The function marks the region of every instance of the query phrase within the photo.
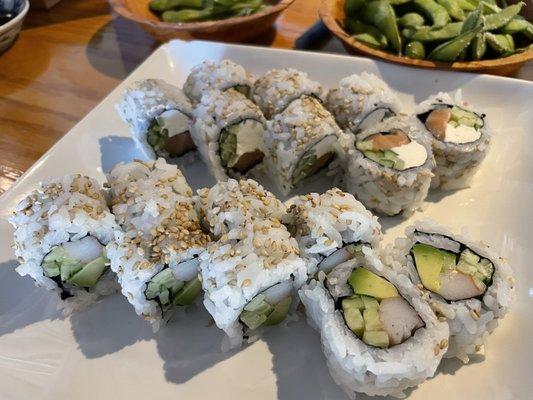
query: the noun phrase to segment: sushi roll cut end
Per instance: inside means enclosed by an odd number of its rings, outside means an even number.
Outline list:
[[[171,157],[180,156],[195,148],[195,144],[192,140],[189,130],[191,123],[191,118],[182,112],[176,109],[171,109],[165,111],[155,118],[153,120],[148,129],[147,140],[156,153],[161,150],[166,151]]]
[[[334,145],[337,139],[336,135],[328,135],[306,150],[295,166],[292,175],[292,184],[295,185],[302,181],[306,178],[314,175],[324,168],[328,166],[335,156]]]
[[[221,162],[224,167],[235,170],[242,174],[244,174],[254,166],[263,160],[264,154],[262,150],[263,136],[265,131],[263,124],[259,121],[251,119],[247,119],[230,126],[226,128],[221,132],[219,140],[220,154]]]
[[[475,142],[481,138],[481,129],[484,125],[483,117],[473,112],[460,107],[456,105],[451,106],[445,105],[440,105],[426,113],[419,115],[419,119],[423,122],[428,130],[434,138],[440,141],[456,144],[463,144]]]

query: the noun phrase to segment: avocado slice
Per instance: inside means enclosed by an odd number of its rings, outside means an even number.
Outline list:
[[[378,310],[379,308],[379,304],[377,300],[375,298],[368,296],[363,295],[361,297],[364,307],[364,309],[373,309]]]
[[[384,331],[371,331],[365,330],[362,340],[367,344],[373,346],[383,348],[387,348],[389,345],[389,338],[388,334]]]
[[[183,305],[183,306],[192,304],[202,291],[202,286],[200,281],[198,277],[197,277],[186,283],[180,291],[174,296],[173,304],[179,305]]]
[[[81,270],[76,273],[69,279],[66,281],[69,283],[76,286],[89,288],[95,285],[98,280],[106,269],[106,265],[108,261],[105,257],[101,256],[85,265]]]
[[[451,262],[451,256],[455,260],[455,254],[442,250],[441,250],[429,245],[421,243],[416,243],[411,250],[415,260],[415,265],[423,286],[429,290],[438,293],[441,285],[440,282],[440,275],[447,266],[448,269]],[[455,261],[453,263],[455,266]]]
[[[383,329],[383,327],[380,318],[378,309],[375,309],[371,308],[369,309],[365,309],[363,312],[363,317],[365,325],[365,331],[378,331]]]
[[[283,299],[278,303],[274,306],[274,310],[270,314],[264,323],[264,325],[269,326],[276,325],[280,323],[284,320],[288,313],[292,302],[292,296],[288,296]]]
[[[346,324],[351,331],[355,333],[359,337],[361,337],[365,329],[365,325],[363,317],[361,313],[361,310],[357,308],[352,305],[354,303],[346,303],[343,301],[342,305],[343,309],[343,313]]]
[[[362,296],[357,295],[353,295],[353,296],[346,298],[345,297],[342,301],[342,308],[355,308],[361,310],[365,308],[363,301]]]
[[[348,280],[355,294],[367,295],[375,298],[379,300],[386,298],[395,297],[399,295],[395,287],[389,282],[383,278],[371,272],[364,268],[359,267],[352,272]]]

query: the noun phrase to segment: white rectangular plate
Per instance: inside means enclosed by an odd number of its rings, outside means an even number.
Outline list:
[[[123,89],[135,80],[156,76],[181,86],[191,67],[206,59],[217,60],[229,57],[257,75],[271,68],[293,67],[307,72],[328,87],[349,74],[367,71],[380,75],[400,96],[409,112],[418,101],[440,90],[448,91],[463,88],[464,97],[486,112],[498,135],[488,156],[471,188],[449,194],[431,195],[425,210],[410,218],[430,217],[455,229],[466,226],[473,237],[483,239],[508,258],[517,278],[518,302],[489,340],[486,355],[477,357],[466,367],[455,361],[445,361],[436,376],[409,394],[409,399],[530,399],[533,392],[533,346],[529,344],[533,328],[533,271],[530,266],[533,218],[533,136],[529,134],[533,123],[533,83],[498,77],[404,68],[360,58],[209,43],[174,41],[161,47],[33,166],[0,201],[1,218],[0,271],[0,399],[29,399],[205,399],[346,399],[345,395],[332,381],[326,367],[317,334],[302,321],[285,328],[271,330],[265,338],[239,351],[220,353],[221,332],[211,324],[207,313],[202,308],[193,308],[154,335],[121,295],[112,296],[93,308],[65,319],[60,315],[50,294],[34,286],[30,278],[18,276],[14,270],[16,263],[11,247],[12,229],[5,220],[18,200],[44,178],[74,172],[89,174],[103,181],[105,172],[115,163],[141,157],[114,109]],[[182,166],[186,175],[194,188],[214,182],[200,163]],[[409,221],[397,219],[382,219],[388,239],[400,234]]]

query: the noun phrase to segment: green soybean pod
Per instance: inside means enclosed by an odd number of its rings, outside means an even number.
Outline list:
[[[529,23],[529,26],[524,30],[520,33],[522,34],[531,41],[533,41],[533,24]]]
[[[485,35],[487,42],[488,46],[492,48],[496,52],[500,55],[505,56],[514,53],[515,49],[514,40],[512,35],[506,34],[494,34],[486,31]]]
[[[359,10],[365,5],[366,1],[367,0],[345,0],[344,7],[344,9],[346,17],[352,17],[356,16]]]
[[[445,8],[448,13],[452,18],[456,20],[463,21],[465,18],[465,14],[462,8],[457,4],[456,0],[436,0],[438,4]]]
[[[419,14],[414,12],[409,12],[411,13],[407,13],[398,19],[398,22],[399,26],[403,28],[408,27],[415,28],[423,25],[425,21],[423,17]]]
[[[497,13],[491,14],[486,16],[484,20],[484,31],[490,31],[501,28],[511,21],[520,11],[524,3],[518,3],[505,8]]]
[[[486,40],[485,38],[485,34],[483,33],[478,33],[476,35],[472,41],[471,48],[471,56],[473,60],[481,60],[484,56],[486,52],[487,48]]]
[[[433,0],[414,0],[413,3],[433,21],[433,26],[438,27],[442,27],[450,22],[450,17],[448,13],[445,8],[440,5]]]
[[[467,0],[456,0],[456,2],[462,10],[467,11],[472,11],[476,9],[477,7],[477,5],[472,2],[470,2]]]
[[[462,29],[460,33],[464,33],[471,30],[480,25],[482,21],[481,16],[481,8],[479,7],[475,9],[475,10],[468,14],[468,15],[463,23]]]
[[[513,34],[526,30],[532,24],[523,18],[519,16],[516,16],[504,26],[500,29],[500,32],[506,34]]]
[[[379,44],[379,48],[386,49],[388,46],[388,41],[384,34],[380,30],[373,26],[354,19],[346,20],[346,28],[351,35],[364,34],[369,34],[373,36]]]
[[[191,22],[208,19],[212,15],[209,9],[196,10],[198,9],[182,9],[178,11],[171,10],[163,12],[161,16],[162,20],[166,22]]]
[[[447,40],[451,39],[457,36],[461,33],[463,22],[456,22],[448,24],[442,28],[438,29],[433,29],[429,27],[425,26],[418,29],[411,37],[412,40],[423,42],[427,42]]]
[[[405,39],[410,40],[415,33],[417,32],[417,28],[407,27],[405,28],[403,28],[401,32],[402,35]]]
[[[418,41],[410,41],[406,46],[405,51],[405,55],[408,57],[416,59],[424,59],[425,57],[425,49],[424,44]]]
[[[356,39],[356,40],[361,42],[370,47],[377,49],[381,49],[382,47],[381,43],[372,35],[369,33],[359,33],[352,36]]]
[[[398,27],[394,10],[391,4],[386,0],[373,0],[365,5],[362,14],[365,21],[372,24],[380,30],[387,38],[393,49],[398,53],[400,53],[402,49],[402,42]]]
[[[481,26],[472,30],[464,33],[438,46],[429,54],[428,58],[436,61],[447,62],[452,62],[456,60],[462,52],[464,48],[468,47],[472,40],[475,36],[481,30]]]

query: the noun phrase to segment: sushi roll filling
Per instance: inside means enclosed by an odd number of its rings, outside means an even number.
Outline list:
[[[148,130],[147,139],[150,146],[157,152],[163,150],[169,153],[170,156],[180,156],[189,151],[195,148],[195,146],[190,135],[189,130],[191,122],[191,118],[179,110],[173,109],[163,112],[153,120]]]
[[[327,135],[311,146],[305,151],[298,161],[293,170],[292,175],[292,184],[295,185],[307,178],[317,173],[322,169],[328,166],[335,156],[334,145],[337,140],[337,135]]]
[[[415,237],[417,241],[411,248],[410,253],[413,260],[422,285],[428,290],[441,296],[448,301],[456,301],[479,297],[483,295],[491,284],[494,271],[494,265],[490,260],[479,255],[464,245],[442,235],[417,233]]]
[[[235,85],[230,88],[232,88],[245,96],[245,97],[250,98],[251,94],[251,90],[250,86],[241,84],[239,85]],[[229,87],[228,89],[230,89]]]
[[[262,326],[271,326],[279,324],[285,319],[289,312],[293,300],[292,293],[292,279],[291,281],[282,282],[275,285],[258,294],[249,302],[245,306],[239,318],[241,323],[251,330],[255,330]]]
[[[146,286],[145,295],[147,300],[154,300],[158,302],[163,313],[174,306],[183,306],[192,304],[201,292],[201,283],[197,275],[198,257],[197,257],[179,264],[173,268],[166,266],[159,272],[153,276]]]
[[[245,173],[263,160],[264,154],[262,150],[262,143],[265,130],[263,124],[259,121],[252,119],[246,119],[223,129],[220,135],[219,142],[220,154],[221,162],[224,167],[238,171],[240,173]]]
[[[401,171],[422,166],[427,160],[428,156],[426,148],[419,143],[409,138],[409,136],[400,130],[392,130],[390,131],[371,135],[360,141],[356,141],[356,148],[363,153],[365,157],[383,166],[393,169]]]
[[[342,315],[346,325],[353,333],[367,345],[382,348],[388,348],[402,343],[414,335],[415,331],[425,325],[421,318],[411,305],[400,295],[395,287],[389,281],[362,267],[348,270],[340,270],[340,274],[331,274],[326,278],[328,285],[338,285],[338,293],[342,293],[336,303],[336,307]],[[344,279],[344,284],[339,285],[339,280]],[[346,281],[346,271],[349,275]]]
[[[359,132],[369,128],[387,119],[396,115],[393,110],[388,107],[376,106],[377,107],[365,115],[357,125],[354,132]]]
[[[109,262],[105,254],[105,247],[95,238],[90,235],[75,241],[70,241],[54,247],[44,258],[42,263],[43,275],[54,280],[64,291],[69,292],[68,287],[74,287],[88,289],[95,285],[108,268]]]
[[[343,246],[337,249],[327,256],[322,259],[318,265],[318,270],[323,272],[327,274],[328,273],[337,266],[345,262],[358,257],[358,256],[362,255],[362,248],[364,244],[360,242],[355,243],[343,244]]]
[[[425,125],[427,129],[437,140],[455,144],[465,144],[475,142],[481,138],[481,130],[484,125],[484,116],[454,105],[453,106],[440,104],[428,112],[417,116]]]

